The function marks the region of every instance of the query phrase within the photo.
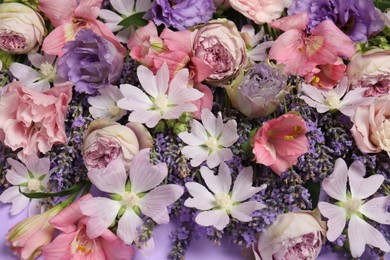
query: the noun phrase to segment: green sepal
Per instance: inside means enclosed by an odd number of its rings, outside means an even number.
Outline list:
[[[308,181],[303,186],[309,191],[312,202],[312,208],[316,208],[318,204],[319,200],[320,192],[320,187],[321,187],[320,183],[316,182]]]
[[[118,25],[126,27],[133,26],[144,26],[148,24],[148,21],[143,19],[142,17],[144,16],[145,12],[140,12],[131,15],[127,17],[120,22],[119,21]]]
[[[61,196],[59,197],[65,196],[78,192],[84,186],[85,182],[86,181],[83,181],[76,184],[71,188],[60,192],[38,192],[26,193],[21,191],[20,186],[19,188],[19,192],[24,195],[24,196],[32,199],[47,198],[52,197],[56,197]]]
[[[109,194],[110,198],[111,198],[116,201],[121,201],[122,200],[122,196],[121,196],[117,194]]]

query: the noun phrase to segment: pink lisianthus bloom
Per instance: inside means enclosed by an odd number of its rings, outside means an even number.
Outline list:
[[[108,27],[97,19],[100,9],[101,4],[103,0],[69,0],[65,3],[61,0],[39,0],[39,10],[43,12],[48,17],[55,28],[44,40],[42,48],[46,54],[62,56],[63,52],[62,49],[66,42],[72,41],[79,30],[85,28],[89,28],[112,43],[123,57],[126,55],[126,49],[122,46]]]
[[[43,248],[42,253],[45,260],[55,260],[60,259],[64,260],[77,259],[88,259],[131,260],[134,253],[133,248],[125,245],[114,233],[107,229],[99,236],[93,239],[89,238],[86,232],[86,225],[89,219],[89,218],[82,214],[80,207],[81,203],[92,198],[91,194],[87,194],[76,201],[62,211],[49,221],[55,228],[63,232],[50,243]]]
[[[311,73],[318,65],[333,64],[341,57],[348,58],[352,56],[355,52],[354,46],[352,40],[339,29],[332,21],[328,20],[322,22],[312,31],[310,35],[305,32],[306,25],[309,17],[307,13],[303,13],[279,19],[270,23],[271,27],[286,31],[278,37],[270,49],[269,58],[276,60],[278,64],[285,64],[284,72],[288,74],[301,76],[303,77]]]
[[[257,131],[252,140],[253,144],[253,152],[256,162],[270,167],[275,173],[279,175],[290,167],[296,164],[298,157],[307,152],[309,147],[308,139],[304,134],[308,132],[307,127],[302,117],[292,112],[283,115],[277,118],[264,122],[262,126]]]
[[[175,73],[184,68],[188,68],[190,73],[190,79],[196,82],[201,82],[213,72],[213,69],[209,66],[201,59],[193,55],[191,45],[192,32],[186,30],[175,32],[167,28],[166,27],[158,37],[157,26],[151,21],[146,26],[139,28],[128,42],[127,46],[131,50],[130,54],[132,58],[136,60],[156,73],[159,68],[166,62],[169,69],[171,79],[174,77]]]
[[[50,150],[53,144],[66,143],[67,139],[65,131],[65,125],[64,120],[67,110],[68,104],[72,97],[72,84],[66,83],[60,86],[56,86],[45,92],[41,93],[33,90],[24,86],[19,81],[14,81],[7,85],[5,91],[0,97],[0,140],[14,151],[22,147],[21,155],[29,155],[36,154],[40,152],[45,153]]]
[[[308,83],[321,89],[333,89],[336,84],[342,79],[345,74],[346,66],[343,62],[341,58],[338,58],[336,62],[332,64],[328,64],[320,65],[313,69],[313,71],[305,76],[305,81]]]

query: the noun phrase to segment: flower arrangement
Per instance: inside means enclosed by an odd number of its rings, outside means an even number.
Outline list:
[[[0,202],[10,205],[9,215],[21,215],[28,206],[28,216],[3,234],[10,249],[19,259],[35,259],[42,255],[44,259],[135,259],[138,252],[149,257],[161,241],[154,239],[155,226],[171,223],[175,228],[170,235],[172,242],[170,252],[160,259],[183,259],[194,240],[206,240],[219,245],[223,237],[242,249],[242,259],[315,259],[331,252],[340,252],[344,258],[385,259],[390,251],[390,5],[385,1],[364,0],[347,3],[337,0],[214,0],[89,0],[63,0],[15,1],[5,0],[0,3]]]

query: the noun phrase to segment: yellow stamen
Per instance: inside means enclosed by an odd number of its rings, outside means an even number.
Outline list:
[[[284,140],[289,141],[293,140],[294,138],[294,136],[290,135],[285,135],[284,138]]]

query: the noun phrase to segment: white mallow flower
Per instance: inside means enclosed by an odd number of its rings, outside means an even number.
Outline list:
[[[347,220],[349,220],[348,229],[348,236],[350,248],[353,257],[357,258],[361,256],[365,249],[365,245],[368,244],[379,248],[385,252],[390,252],[390,246],[381,233],[365,221],[363,216],[381,224],[390,224],[390,213],[387,212],[387,206],[390,201],[390,196],[381,197],[377,197],[370,200],[365,200],[375,193],[380,187],[384,180],[384,176],[379,174],[375,174],[367,178],[363,178],[366,172],[365,166],[359,160],[352,163],[349,169],[343,159],[339,158],[336,161],[333,173],[322,182],[323,190],[331,197],[339,201],[335,205],[325,202],[319,202],[318,207],[322,215],[328,219],[327,224],[328,228],[327,237],[329,241],[335,241],[343,232]],[[349,178],[350,193],[347,189],[347,180]]]
[[[48,55],[46,54],[42,55],[38,53],[28,54],[28,59],[34,67],[38,69],[37,71],[30,67],[20,63],[15,62],[11,64],[10,69],[9,69],[13,76],[19,80],[23,85],[34,90],[38,92],[44,92],[50,89],[50,83],[56,84],[65,82],[65,80],[57,76],[56,71],[56,66],[54,63],[57,56]]]
[[[165,224],[170,221],[167,206],[173,203],[180,198],[184,191],[183,187],[174,184],[162,185],[158,186],[168,174],[167,164],[163,163],[152,165],[149,160],[149,149],[142,149],[134,158],[132,162],[129,174],[130,182],[126,186],[127,178],[127,174],[122,161],[118,159],[110,162],[106,168],[89,170],[88,175],[91,182],[100,190],[111,194],[112,199],[101,197],[96,197],[86,201],[81,204],[81,210],[83,214],[90,217],[87,226],[87,233],[90,238],[95,238],[99,236],[114,222],[116,217],[119,216],[117,235],[127,244],[131,244],[138,236],[137,228],[143,224],[141,214],[145,215],[151,218],[158,224]]]
[[[52,171],[50,171],[50,162],[49,158],[39,158],[35,155],[25,157],[24,161],[25,165],[11,158],[7,159],[7,161],[11,167],[6,174],[7,181],[14,186],[7,189],[0,195],[0,201],[4,203],[13,203],[9,214],[15,215],[21,212],[30,203],[30,199],[20,193],[19,188],[23,193],[44,192],[47,186]],[[29,216],[40,213],[38,205],[40,199],[32,199],[29,208]]]
[[[128,84],[124,84],[120,85],[120,89],[125,97],[117,102],[118,107],[133,111],[129,116],[129,121],[143,123],[150,128],[155,127],[161,119],[177,119],[185,112],[194,112],[198,110],[197,106],[192,102],[203,97],[203,93],[193,88],[188,85],[189,77],[189,73],[187,69],[183,69],[177,72],[172,80],[169,83],[169,72],[167,64],[165,62],[155,74],[145,66],[139,66],[137,69],[137,76],[146,94],[139,88]]]
[[[151,0],[110,0],[110,3],[114,10],[116,10],[119,14],[116,13],[110,10],[105,9],[101,9],[99,13],[99,18],[103,19],[106,23],[104,24],[113,32],[119,32],[115,35],[119,41],[123,43],[127,43],[132,34],[135,30],[134,26],[130,26],[122,31],[123,26],[118,25],[123,19],[136,13],[145,12],[149,10],[152,7],[153,3]]]
[[[222,162],[230,160],[233,155],[232,151],[228,148],[236,142],[239,136],[237,134],[237,124],[235,120],[230,120],[224,124],[220,112],[216,118],[212,113],[212,112],[203,108],[201,116],[202,124],[195,120],[190,121],[191,128],[191,132],[183,132],[178,135],[184,143],[188,144],[188,146],[183,147],[181,151],[187,157],[191,158],[191,165],[194,167],[199,166],[202,162],[206,161],[209,168],[213,168],[217,166]]]
[[[324,113],[330,110],[338,110],[345,115],[349,116],[353,116],[357,108],[362,105],[367,105],[372,103],[373,99],[370,97],[365,97],[364,94],[367,88],[358,88],[351,90],[347,92],[348,88],[348,81],[345,76],[334,89],[330,90],[321,90],[316,87],[309,84],[303,83],[302,85],[302,89],[305,94],[300,96],[308,105],[316,109],[320,113]]]
[[[110,119],[108,120],[116,121],[122,118],[126,114],[126,110],[120,109],[117,105],[117,101],[125,97],[123,95],[118,87],[111,85],[104,88],[99,89],[100,96],[88,97],[88,103],[92,106],[88,109],[94,119],[101,118]]]
[[[265,205],[257,201],[251,201],[243,202],[262,190],[266,188],[265,184],[259,187],[253,187],[252,184],[253,171],[251,167],[244,168],[238,175],[231,191],[231,184],[232,180],[230,171],[226,163],[220,163],[218,175],[214,175],[213,171],[204,166],[200,168],[201,175],[209,189],[208,190],[203,186],[195,182],[187,182],[185,185],[192,198],[188,198],[183,205],[202,210],[195,218],[196,223],[202,226],[213,226],[219,230],[223,230],[230,222],[229,215],[243,222],[248,222],[252,220],[252,212],[265,208]]]

